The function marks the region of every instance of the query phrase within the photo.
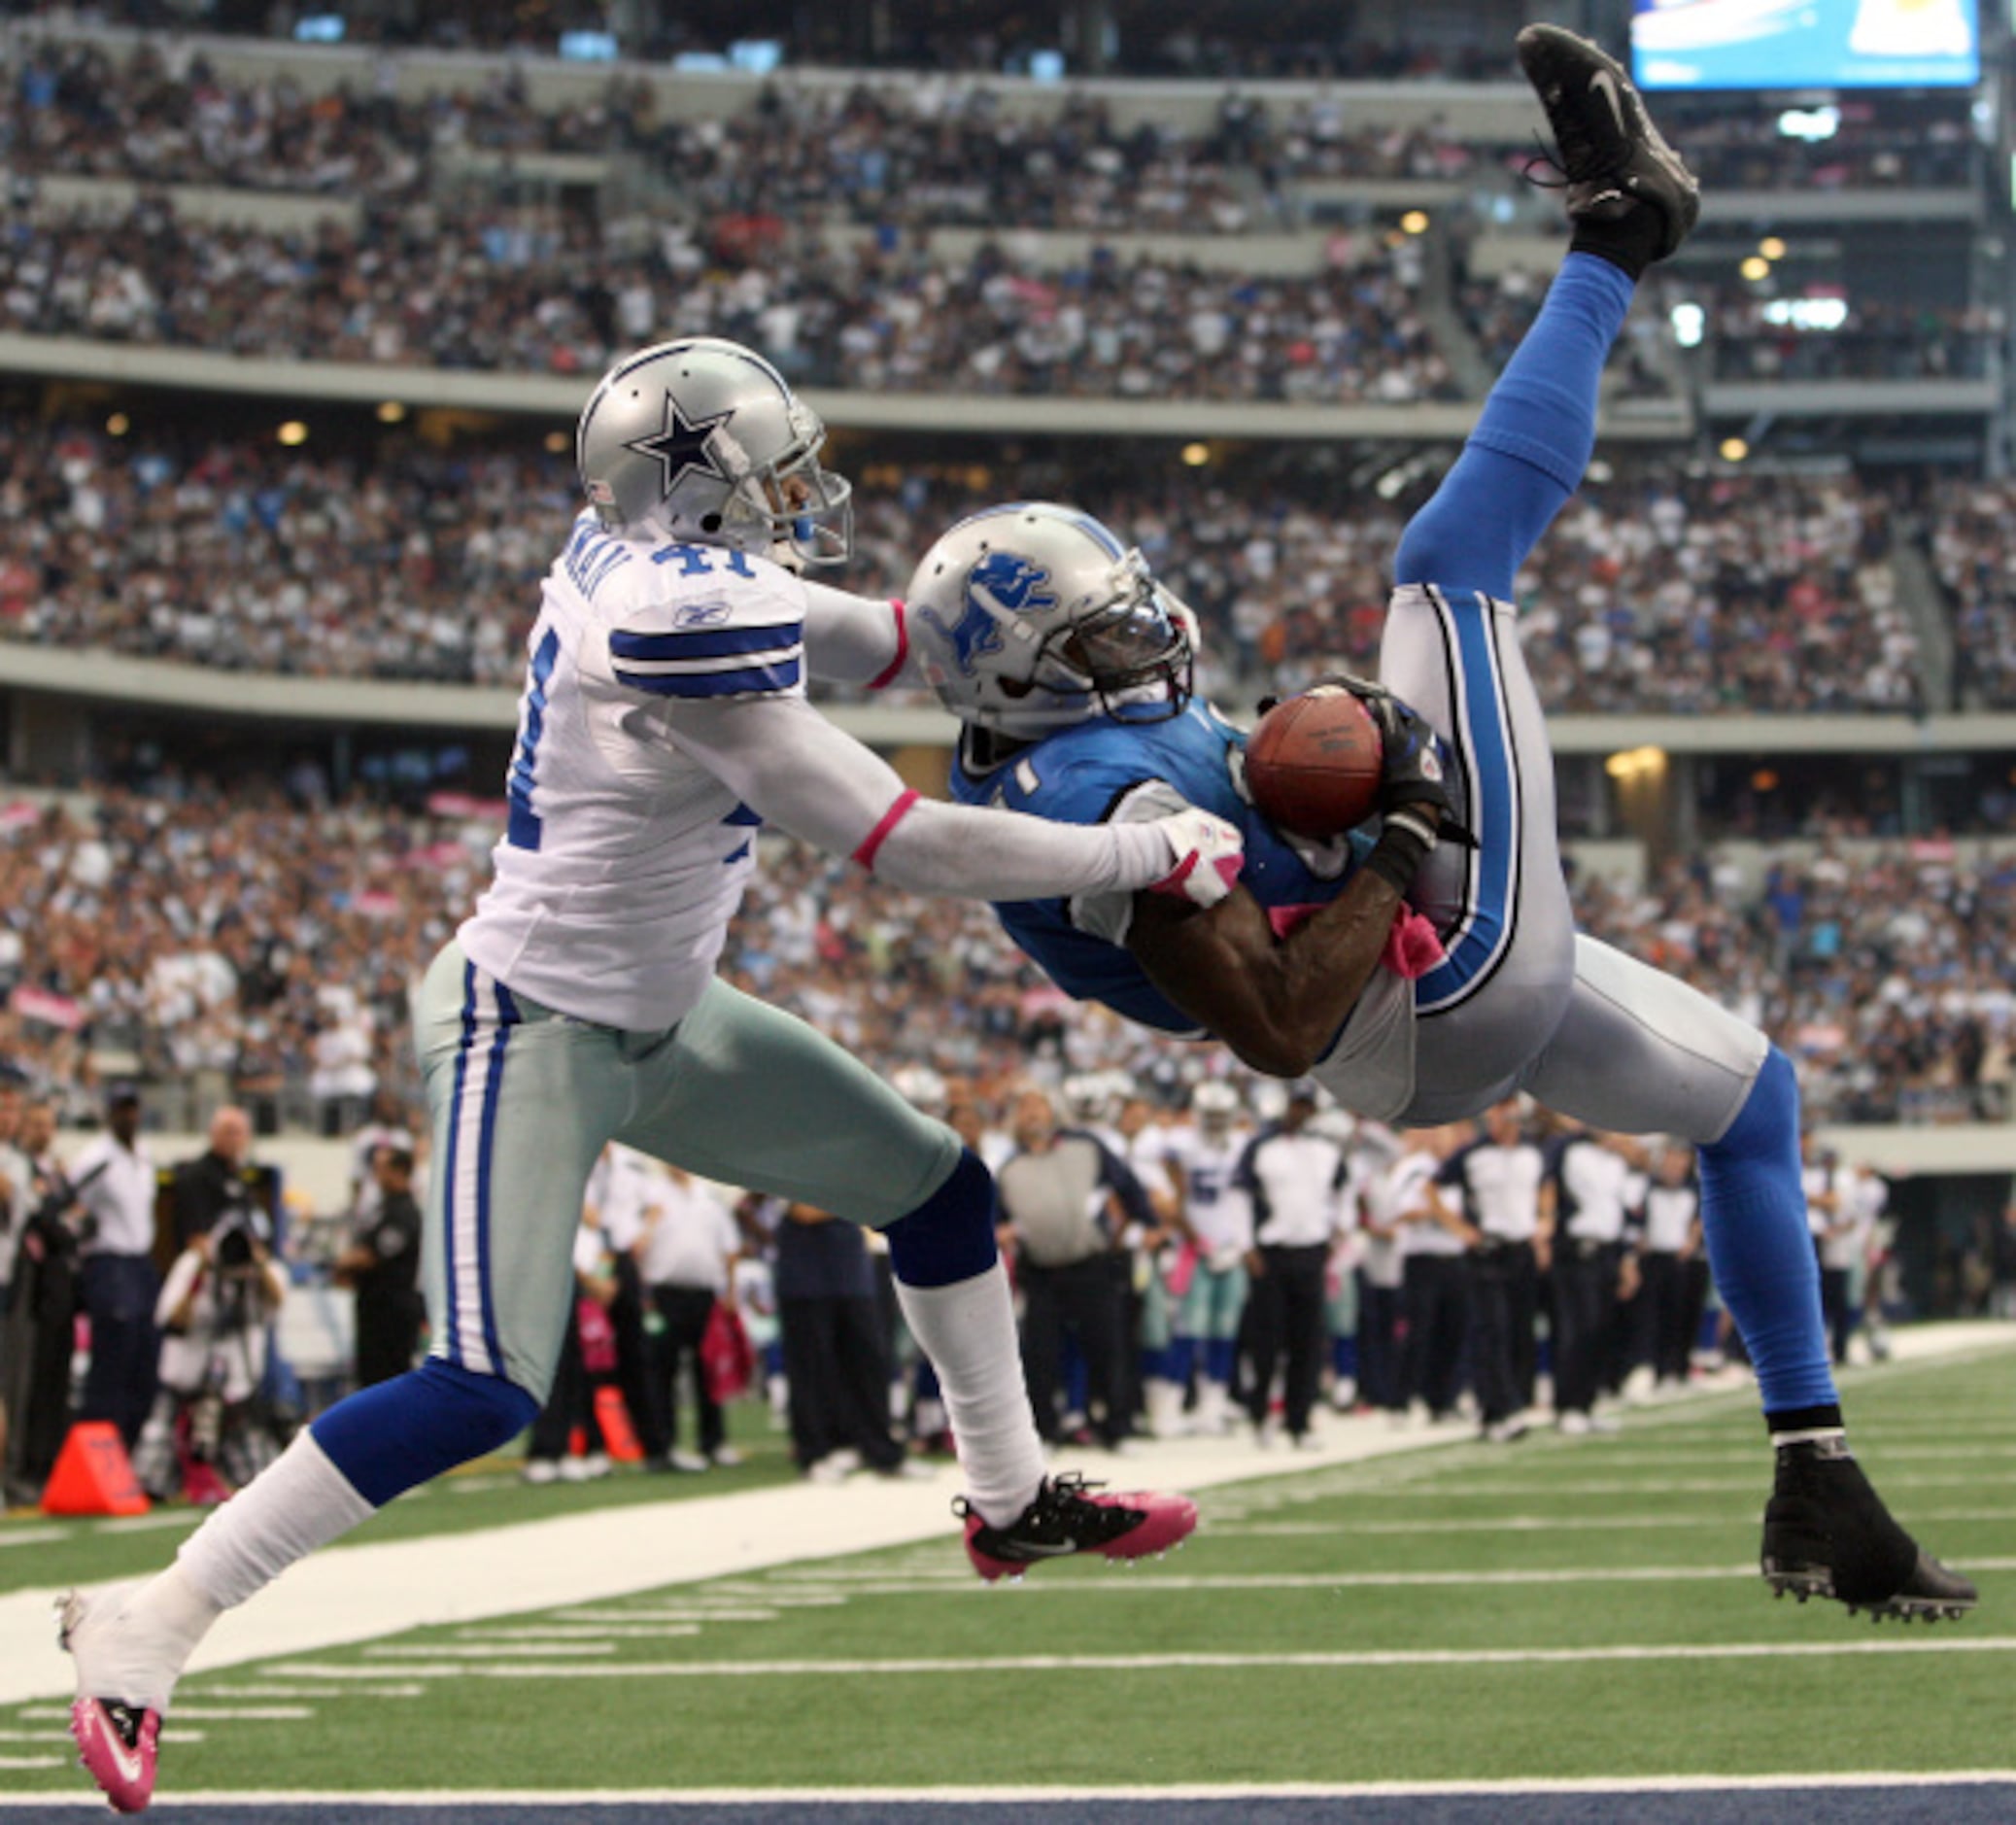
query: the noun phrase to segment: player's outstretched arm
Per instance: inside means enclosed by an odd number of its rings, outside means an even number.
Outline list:
[[[1263,907],[1243,888],[1209,910],[1148,893],[1138,896],[1126,945],[1161,994],[1230,1047],[1248,1068],[1282,1079],[1303,1075],[1325,1055],[1377,968],[1402,898],[1400,887],[1369,871],[1358,874],[1336,899],[1286,938],[1277,938]]]
[[[1235,828],[1194,809],[1137,825],[1073,826],[1016,813],[922,799],[881,758],[828,721],[800,696],[738,700],[679,702],[666,720],[673,741],[716,775],[766,821],[835,854],[849,856],[892,884],[916,892],[1003,902],[1151,889],[1202,906],[1225,897],[1243,857]]]
[[[805,611],[802,628],[807,672],[814,680],[882,690],[901,684],[922,683],[913,664],[905,603],[892,599],[864,597],[816,582],[804,581]]]

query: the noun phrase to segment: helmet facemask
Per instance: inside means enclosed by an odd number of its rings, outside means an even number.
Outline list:
[[[1153,577],[1138,549],[1131,549],[1108,571],[1096,607],[1073,610],[1067,623],[1053,630],[1042,643],[1032,680],[1037,688],[1057,689],[1046,683],[1045,673],[1069,681],[1060,695],[1096,698],[1099,713],[1137,723],[1165,720],[1179,714],[1191,696],[1194,654],[1189,637],[1187,612]]]
[[[748,550],[782,546],[791,559],[808,568],[844,564],[853,553],[853,521],[850,481],[822,467],[817,457],[826,435],[822,421],[796,398],[789,409],[795,437],[792,446],[769,463],[755,465],[738,450],[735,451],[737,478],[723,517],[720,536]]]

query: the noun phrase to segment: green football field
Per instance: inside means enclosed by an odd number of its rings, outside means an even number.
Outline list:
[[[739,1789],[1401,1781],[2008,1769],[2016,1659],[2016,1353],[1998,1351],[1857,1374],[1847,1390],[1858,1452],[1896,1510],[1942,1558],[1978,1575],[1981,1609],[1961,1625],[1874,1628],[1833,1604],[1774,1602],[1753,1568],[1770,1461],[1749,1395],[1708,1396],[1631,1418],[1621,1436],[1569,1441],[1545,1432],[1510,1449],[1464,1443],[1205,1491],[1201,1531],[1185,1552],[1139,1569],[1049,1565],[1018,1588],[984,1588],[968,1570],[949,1523],[941,1541],[366,1642],[193,1675],[181,1687],[162,1755],[162,1792]],[[456,1539],[460,1530],[667,1492],[635,1476],[609,1488],[528,1492],[492,1482],[482,1499],[436,1493],[377,1525]],[[11,1587],[118,1574],[163,1559],[175,1530],[81,1529],[0,1553]],[[75,1791],[59,1700],[0,1707],[0,1787]],[[775,1454],[747,1475],[773,1481]]]

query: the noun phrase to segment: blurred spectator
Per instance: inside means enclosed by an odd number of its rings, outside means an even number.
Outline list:
[[[24,1108],[17,1148],[27,1168],[22,1214],[15,1239],[8,1310],[0,1334],[0,1506],[30,1505],[38,1498],[69,1426],[70,1371],[76,1314],[80,1306],[78,1219],[68,1182],[53,1154],[54,1109],[48,1101],[35,1100]]]
[[[1646,1197],[1640,1260],[1642,1284],[1636,1306],[1635,1362],[1651,1369],[1655,1383],[1675,1387],[1686,1385],[1708,1289],[1708,1273],[1703,1245],[1692,1148],[1668,1145],[1661,1154]]]
[[[520,1477],[530,1485],[594,1480],[609,1474],[613,1465],[595,1401],[595,1388],[614,1377],[617,1348],[607,1313],[616,1293],[613,1259],[592,1207],[578,1227],[574,1251],[575,1296],[568,1304],[565,1334],[547,1398],[531,1428]]]
[[[422,1247],[422,1214],[413,1192],[414,1156],[410,1149],[383,1143],[373,1153],[371,1167],[375,1195],[368,1217],[333,1263],[335,1283],[355,1290],[356,1384],[359,1389],[387,1381],[412,1368],[427,1319],[419,1282]]]
[[[256,1398],[266,1375],[268,1328],[287,1296],[287,1282],[270,1250],[271,1231],[264,1213],[250,1205],[220,1215],[215,1224],[193,1232],[168,1270],[153,1317],[160,1335],[158,1386],[133,1454],[136,1475],[149,1494],[161,1500],[186,1490],[194,1500],[221,1500],[247,1483],[278,1456],[281,1446]]]
[[[1512,1442],[1526,1430],[1524,1415],[1533,1402],[1539,1271],[1547,1266],[1553,1236],[1541,1226],[1541,1195],[1545,1165],[1540,1150],[1524,1137],[1521,1103],[1516,1097],[1487,1109],[1477,1137],[1452,1154],[1438,1173],[1438,1184],[1461,1198],[1464,1218],[1475,1234],[1469,1245],[1469,1333],[1472,1373],[1486,1440],[1496,1443]]]
[[[886,1477],[908,1474],[911,1464],[890,1426],[890,1361],[871,1264],[860,1226],[804,1204],[789,1204],[779,1212],[773,1235],[775,1254],[774,1277],[795,1459],[803,1474],[816,1482],[837,1482],[861,1465]]]
[[[1465,1343],[1470,1330],[1467,1252],[1480,1235],[1458,1207],[1438,1190],[1436,1181],[1447,1158],[1471,1137],[1466,1127],[1408,1131],[1402,1134],[1402,1151],[1385,1175],[1382,1194],[1395,1223],[1401,1226],[1403,1262],[1402,1320],[1405,1329],[1404,1379],[1409,1412],[1431,1423],[1452,1418],[1465,1368]]]
[[[1345,1149],[1309,1125],[1317,1108],[1315,1085],[1306,1082],[1290,1086],[1285,1112],[1250,1141],[1240,1160],[1236,1181],[1250,1202],[1254,1247],[1246,1259],[1251,1277],[1245,1329],[1250,1359],[1249,1416],[1263,1443],[1276,1437],[1271,1405],[1278,1367],[1282,1381],[1284,1429],[1292,1447],[1314,1445],[1310,1423],[1323,1369],[1325,1331],[1325,1272],[1333,1241],[1350,1223],[1338,1196],[1350,1177]]]
[[[1087,1419],[1109,1449],[1128,1437],[1129,1429],[1122,1232],[1128,1222],[1152,1228],[1154,1217],[1139,1179],[1090,1132],[1060,1128],[1049,1092],[1031,1086],[1016,1099],[1012,1126],[1015,1149],[996,1173],[1000,1220],[1023,1301],[1022,1351],[1025,1377],[1039,1430],[1048,1442],[1061,1439],[1065,1343],[1070,1338],[1083,1360],[1087,1378]]]
[[[250,1119],[242,1108],[227,1106],[217,1111],[210,1122],[208,1151],[196,1158],[174,1168],[170,1189],[175,1247],[179,1251],[228,1217],[243,1217],[256,1201],[254,1178],[247,1170],[252,1135]]]
[[[78,1418],[113,1422],[130,1451],[153,1403],[159,1347],[154,1312],[162,1282],[154,1263],[157,1172],[152,1154],[140,1137],[141,1100],[137,1090],[119,1086],[107,1098],[107,1131],[85,1148],[71,1167],[71,1191],[85,1218],[81,1299],[90,1325],[90,1357]]]
[[[702,1471],[713,1465],[729,1467],[740,1462],[740,1454],[727,1442],[723,1413],[710,1389],[701,1347],[718,1302],[726,1295],[741,1239],[732,1211],[714,1192],[678,1168],[661,1166],[659,1195],[646,1216],[639,1265],[655,1310],[664,1326],[664,1357],[659,1368],[668,1388],[666,1402],[672,1421],[666,1462],[675,1471]],[[689,1376],[695,1411],[695,1450],[686,1451],[677,1446],[677,1395],[681,1375]]]

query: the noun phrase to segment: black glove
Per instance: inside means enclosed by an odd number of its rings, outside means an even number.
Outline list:
[[[1425,718],[1380,683],[1339,672],[1316,679],[1311,689],[1326,686],[1344,688],[1359,699],[1381,732],[1384,776],[1380,799],[1381,815],[1388,819],[1412,807],[1423,828],[1438,838],[1475,848],[1475,838],[1455,819],[1443,743]]]

